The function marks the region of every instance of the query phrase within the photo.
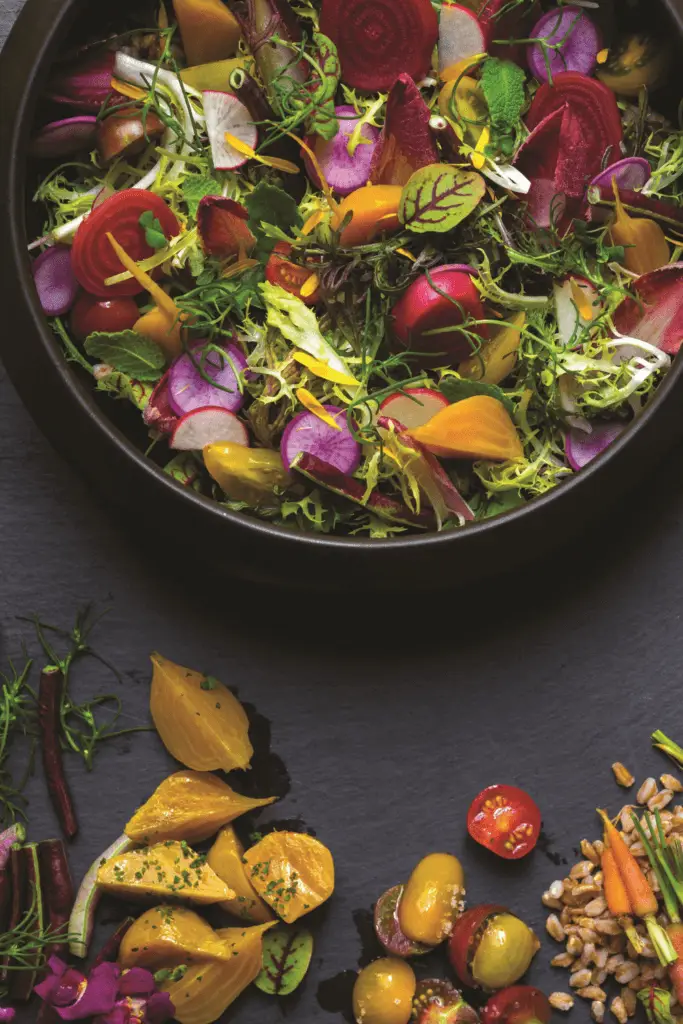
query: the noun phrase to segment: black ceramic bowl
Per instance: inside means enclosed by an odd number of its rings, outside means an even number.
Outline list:
[[[281,529],[230,511],[177,485],[147,458],[111,418],[111,404],[99,406],[89,382],[69,366],[42,313],[33,287],[26,247],[29,235],[31,179],[26,154],[37,101],[56,53],[70,36],[113,29],[134,11],[140,17],[145,4],[131,0],[27,0],[0,59],[0,95],[2,99],[2,133],[0,141],[0,189],[3,271],[0,277],[3,316],[0,351],[10,377],[41,429],[61,452],[110,503],[167,544],[180,562],[190,557],[224,574],[302,586],[370,588],[401,590],[456,584],[508,568],[548,551],[556,541],[584,528],[598,508],[616,499],[659,458],[683,431],[683,360],[677,360],[654,401],[641,418],[603,455],[577,476],[521,509],[460,530],[381,541],[321,537]],[[683,40],[683,0],[662,0],[654,6],[641,0],[641,20],[648,29],[653,20]],[[634,6],[629,0],[614,0],[616,18]]]

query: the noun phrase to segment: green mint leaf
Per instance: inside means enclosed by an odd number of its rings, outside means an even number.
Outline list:
[[[263,938],[262,968],[254,983],[261,991],[269,995],[284,996],[294,991],[304,979],[311,961],[313,950],[313,938],[310,932],[302,929],[298,930],[278,928],[266,933]]]
[[[512,402],[504,391],[496,385],[449,375],[440,381],[439,388],[442,393],[452,404],[477,395],[487,395],[496,399],[504,405],[508,412],[512,414],[514,408]]]
[[[204,175],[192,174],[183,180],[181,187],[184,200],[188,208],[188,212],[191,218],[196,218],[199,204],[206,195],[222,195],[222,187],[220,182],[210,175]]]
[[[200,683],[200,688],[206,691],[210,691],[215,689],[218,681],[215,677],[210,676],[206,676]]]
[[[510,61],[489,56],[483,64],[480,82],[489,110],[492,125],[499,130],[506,131],[512,130],[518,122],[526,102],[525,87],[525,73],[518,65]]]
[[[267,235],[262,226],[264,223],[289,233],[302,225],[302,218],[295,200],[287,193],[276,187],[262,182],[243,200],[249,215],[248,225],[257,240],[260,249],[270,252],[275,244],[275,240]]]
[[[462,170],[450,165],[434,164],[422,168],[413,174],[403,190],[399,211],[399,219],[411,231],[417,233],[435,232],[442,233],[452,230],[474,210],[485,194],[485,183],[483,177],[474,171]]]
[[[133,331],[130,330],[116,333],[95,332],[86,339],[84,347],[87,354],[98,361],[110,365],[115,369],[139,381],[156,381],[161,377],[165,362],[165,357],[161,348],[152,341]]]
[[[151,248],[158,249],[166,248],[167,240],[162,227],[158,219],[154,217],[153,212],[149,210],[140,215],[139,222],[140,226],[144,229],[146,242]]]

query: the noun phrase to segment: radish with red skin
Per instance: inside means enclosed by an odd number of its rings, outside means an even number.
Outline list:
[[[210,406],[224,408],[231,412],[236,412],[244,405],[244,398],[239,385],[239,375],[247,369],[247,362],[242,350],[233,344],[219,346],[220,352],[213,350],[203,355],[207,341],[200,341],[193,344],[192,348],[177,359],[170,368],[168,380],[168,400],[173,411],[180,417],[192,411]],[[199,367],[215,383],[211,383],[202,376]]]
[[[309,137],[306,141],[308,146],[313,150],[328,185],[338,195],[345,196],[364,186],[369,178],[374,152],[380,137],[380,129],[368,123],[363,124],[360,135],[363,141],[356,147],[353,154],[349,153],[349,141],[360,119],[353,106],[343,105],[335,107],[335,114],[339,121],[339,130],[333,139],[326,141],[319,136]],[[303,157],[306,170],[310,179],[317,188],[321,188],[321,183],[316,170],[308,154],[304,150]]]
[[[627,157],[615,162],[595,176],[590,183],[590,187],[603,186],[609,188],[613,197],[612,183],[615,179],[619,190],[641,190],[650,179],[652,172],[649,162],[645,158],[639,157]]]
[[[401,392],[388,396],[380,405],[380,411],[384,417],[390,417],[398,422],[405,428],[410,429],[424,425],[443,408],[449,404],[448,399],[440,392],[434,389],[425,387],[406,388]]]
[[[74,273],[70,248],[62,245],[56,245],[47,249],[33,262],[32,271],[35,284],[43,311],[48,316],[62,316],[70,310],[76,300],[79,289],[79,284]]]
[[[211,147],[213,164],[216,170],[236,170],[247,162],[248,158],[228,143],[224,134],[229,133],[254,150],[258,141],[258,130],[247,107],[231,93],[216,91],[205,91],[203,95],[207,131]]]
[[[472,346],[466,336],[455,329],[468,317],[483,321],[486,317],[479,293],[473,281],[476,271],[465,265],[445,265],[422,275],[411,284],[394,306],[392,312],[392,333],[398,349],[406,349],[413,353],[409,358],[424,369],[457,364],[472,354]],[[476,326],[476,334],[483,340],[489,335],[486,325]],[[444,333],[431,334],[431,330]]]
[[[633,337],[657,346],[670,355],[677,354],[683,342],[683,261],[659,269],[637,278],[633,286],[637,298],[625,298],[614,312],[613,320],[616,331],[621,335]]]
[[[319,29],[336,44],[342,67],[342,81],[353,88],[369,92],[388,91],[398,76],[404,72],[416,81],[423,78],[430,69],[432,54],[438,38],[438,18],[430,0],[323,0]]]
[[[31,143],[30,148],[30,155],[39,159],[59,159],[93,147],[95,141],[98,125],[98,118],[92,115],[82,115],[48,123],[40,128]]]
[[[339,429],[334,428],[313,413],[305,410],[293,417],[286,427],[281,440],[281,454],[285,468],[290,469],[295,458],[301,453],[309,454],[324,462],[342,474],[353,474],[360,463],[362,451],[361,446],[348,427],[346,411],[340,407],[328,404],[324,406],[325,411],[333,418]]]
[[[487,42],[482,26],[477,16],[469,9],[459,4],[446,2],[442,6],[440,15],[438,48],[439,70],[441,74],[448,68],[466,59],[487,52]]]
[[[591,423],[592,431],[588,433],[577,428],[573,428],[565,434],[565,452],[568,462],[573,470],[578,472],[610,446],[623,432],[626,428],[627,424],[623,422],[601,422],[595,421]]]
[[[109,299],[104,299],[82,292],[78,297],[71,311],[70,318],[70,327],[77,341],[82,342],[91,334],[96,332],[115,333],[133,329],[140,316],[140,311],[133,297],[122,296]]]
[[[201,451],[206,445],[223,442],[230,442],[249,447],[249,437],[247,428],[233,413],[222,407],[209,406],[193,410],[179,420],[171,436],[170,446],[175,450],[188,451]]]
[[[170,370],[167,370],[155,387],[143,412],[143,420],[145,424],[160,434],[167,435],[171,434],[178,422],[178,417],[170,403],[169,390],[169,380]]]
[[[538,43],[529,44],[527,51],[527,60],[532,74],[541,82],[548,82],[548,65],[553,78],[560,73],[568,71],[590,75],[596,66],[598,53],[601,48],[600,34],[596,26],[584,10],[578,7],[567,6],[560,8],[555,8],[545,13],[531,30],[530,37],[545,39],[549,45],[563,44],[557,49],[547,50]]]

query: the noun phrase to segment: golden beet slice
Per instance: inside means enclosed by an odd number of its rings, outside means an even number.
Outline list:
[[[215,834],[222,826],[253,809],[273,803],[276,798],[252,799],[237,793],[218,777],[209,772],[197,772],[188,770],[174,773],[161,783],[147,802],[138,809],[125,828],[125,833],[134,841],[147,844],[167,840],[184,840],[188,842],[199,842]]]
[[[121,967],[126,969],[136,966],[150,968],[169,968],[181,965],[217,960],[225,962],[232,960],[232,950],[220,936],[196,911],[180,906],[162,905],[150,909],[134,922],[124,936],[120,947],[118,960]]]
[[[199,904],[212,904],[233,898],[235,894],[215,873],[206,863],[206,858],[199,855],[184,842],[167,841],[112,857],[99,868],[97,882],[102,889],[120,896],[142,897],[149,896],[176,899],[186,899]]]
[[[254,980],[260,971],[262,962],[262,935],[272,926],[274,922],[257,926],[221,929],[216,933],[231,952],[230,962],[215,961],[191,966],[180,981],[161,983],[160,988],[168,993],[175,1007],[175,1019],[181,1024],[211,1024],[223,1015],[225,1011]]]
[[[246,852],[245,856],[250,882],[266,903],[287,923],[292,923],[326,901],[334,890],[334,863],[330,851],[318,840],[308,835],[282,831],[269,834]]]
[[[213,678],[176,664],[154,652],[151,657],[154,668],[151,687],[150,706],[154,724],[164,744],[173,757],[193,770],[202,771],[245,769],[249,767],[253,751],[248,735],[248,720],[242,705],[224,685]]]
[[[274,920],[274,916],[268,906],[259,896],[250,881],[248,872],[243,861],[244,849],[233,828],[229,824],[221,830],[207,856],[207,862],[219,877],[236,892],[235,898],[221,903],[221,907],[231,914],[255,923],[263,923]]]

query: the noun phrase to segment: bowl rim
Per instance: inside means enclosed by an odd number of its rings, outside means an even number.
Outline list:
[[[518,524],[535,523],[559,503],[573,508],[580,521],[589,521],[584,507],[598,477],[602,477],[610,467],[626,467],[625,455],[639,446],[641,463],[648,453],[647,435],[656,439],[658,425],[668,422],[668,435],[657,439],[660,446],[674,440],[678,418],[675,414],[683,394],[683,358],[674,359],[673,366],[658,389],[656,398],[607,450],[577,474],[519,508],[456,529],[378,539],[310,533],[278,526],[248,515],[232,511],[190,489],[183,488],[138,449],[95,402],[89,389],[73,372],[40,306],[31,275],[24,215],[26,197],[24,175],[28,137],[39,92],[55,51],[83,0],[26,0],[4,45],[0,61],[0,93],[9,99],[1,125],[0,199],[9,233],[0,288],[23,329],[36,332],[63,392],[75,403],[79,419],[86,418],[97,426],[99,444],[113,456],[113,464],[126,463],[134,466],[137,480],[161,488],[169,504],[183,500],[198,516],[229,524],[242,537],[267,539],[296,550],[319,548],[348,553],[351,549],[382,552],[458,546],[493,533],[504,535]],[[13,382],[26,402],[30,389],[11,329],[0,332],[0,352]],[[683,0],[659,0],[674,22],[683,41]],[[32,410],[43,431],[52,439],[50,427]],[[77,455],[72,453],[72,461],[79,462]]]

